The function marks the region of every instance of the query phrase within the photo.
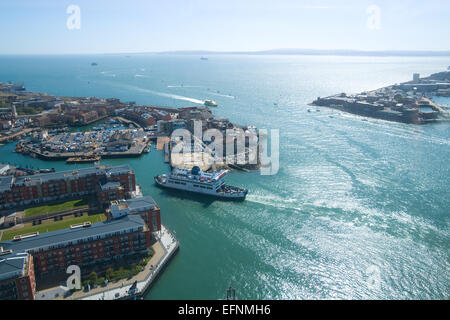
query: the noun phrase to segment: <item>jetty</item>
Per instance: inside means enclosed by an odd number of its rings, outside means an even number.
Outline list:
[[[66,162],[69,163],[87,163],[96,162],[101,160],[101,157],[99,156],[84,156],[80,157],[72,157],[67,159]]]

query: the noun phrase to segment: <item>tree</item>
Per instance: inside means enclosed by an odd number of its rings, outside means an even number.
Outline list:
[[[106,271],[106,278],[109,280],[111,280],[113,277],[114,270],[112,268],[108,268]]]
[[[89,278],[92,282],[96,282],[98,278],[97,274],[94,270],[92,273],[91,271]]]
[[[100,277],[96,282],[97,285],[104,285],[105,283],[105,279],[104,277]]]
[[[394,97],[395,100],[400,103],[403,101],[403,96],[400,94],[396,94]]]

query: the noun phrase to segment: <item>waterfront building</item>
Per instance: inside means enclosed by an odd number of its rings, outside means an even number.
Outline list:
[[[10,165],[8,164],[4,164],[0,163],[0,175],[4,175],[7,174],[10,169]]]
[[[33,300],[36,288],[33,259],[31,255],[24,253],[20,254],[12,252],[10,249],[5,250],[0,243],[0,300]]]
[[[17,118],[17,113],[16,106],[13,102],[11,105],[11,112],[12,116],[14,119]]]
[[[0,209],[12,208],[17,206],[21,206],[46,202],[61,199],[79,197],[89,195],[97,195],[100,202],[107,203],[111,200],[122,199],[136,190],[135,177],[133,170],[127,165],[113,167],[103,166],[98,166],[58,172],[41,174],[30,176],[19,177],[9,176],[0,177]]]
[[[100,184],[100,189],[98,195],[99,201],[102,203],[106,203],[110,201],[119,199],[123,199],[126,197],[124,188],[122,186],[120,182],[116,181],[111,181],[103,184]]]
[[[57,274],[63,274],[70,265],[77,265],[81,268],[83,277],[83,268],[104,263],[113,260],[119,260],[126,256],[137,253],[145,253],[152,244],[152,232],[161,231],[160,212],[158,207],[152,198],[147,196],[140,198],[111,203],[111,214],[107,221],[93,224],[85,223],[71,226],[70,228],[41,234],[37,233],[16,236],[13,240],[0,242],[0,299],[33,299],[36,291],[36,280],[47,278]]]
[[[112,201],[110,207],[110,211],[112,219],[117,219],[123,216],[131,214],[137,214],[141,216],[148,226],[151,231],[155,232],[161,230],[160,210],[156,203],[151,197],[146,196],[144,197],[124,200]]]

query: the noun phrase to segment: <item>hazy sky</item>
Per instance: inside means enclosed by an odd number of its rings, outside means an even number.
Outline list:
[[[444,0],[261,0],[72,0],[0,0],[0,54],[23,53],[113,53],[179,50],[253,51],[280,48],[350,49],[369,50],[450,50],[450,1]],[[76,11],[67,12],[70,5],[76,5],[80,12],[78,21]]]

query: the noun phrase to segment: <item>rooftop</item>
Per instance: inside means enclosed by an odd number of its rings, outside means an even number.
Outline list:
[[[140,227],[144,227],[145,223],[139,215],[127,215],[122,218],[93,224],[88,227],[83,227],[71,229],[65,229],[42,234],[17,241],[12,240],[8,241],[0,242],[0,246],[2,246],[4,250],[13,250],[13,254],[22,253],[49,246],[56,246],[69,242],[75,243],[78,240],[110,234],[123,231],[128,231],[132,228]]]
[[[0,192],[4,192],[10,190],[12,184],[13,178],[13,176],[3,176],[5,177],[0,177]]]
[[[100,187],[102,191],[113,190],[119,189],[121,186],[120,182],[115,181],[111,181],[103,184],[100,184]]]
[[[14,252],[2,255],[0,251],[0,281],[11,278],[17,277],[23,275],[24,269],[28,260],[28,255],[23,253],[14,253]]]
[[[182,169],[178,168],[174,168],[172,171],[171,175],[176,176],[186,177],[186,178],[198,180],[200,179],[217,180],[223,177],[229,171],[225,170],[222,170],[210,173],[205,172],[200,170],[197,173],[192,170]]]
[[[110,207],[111,213],[114,218],[121,217],[119,216],[155,209],[156,204],[152,197],[148,196],[137,198],[132,199],[115,201],[112,202]]]
[[[0,192],[4,192],[11,189],[12,184],[21,186],[26,185],[32,185],[59,180],[63,180],[67,178],[72,178],[77,179],[88,176],[93,175],[107,175],[107,176],[125,173],[132,171],[131,167],[127,165],[122,165],[120,166],[115,166],[111,167],[103,166],[98,166],[85,168],[81,168],[76,170],[69,170],[51,173],[38,174],[30,176],[25,176],[14,178],[11,176],[4,177],[0,177]]]

